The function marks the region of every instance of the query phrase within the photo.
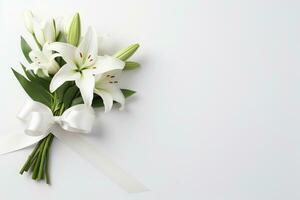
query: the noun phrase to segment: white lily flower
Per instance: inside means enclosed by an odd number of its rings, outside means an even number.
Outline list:
[[[66,43],[56,42],[49,45],[51,49],[58,52],[63,58],[67,62],[55,75],[52,80],[50,84],[50,91],[53,92],[65,82],[68,81],[75,81],[75,83],[80,90],[83,99],[86,105],[92,105],[93,96],[93,92],[95,84],[95,75],[104,73],[108,71],[119,69],[123,69],[125,63],[121,61],[121,65],[116,65],[115,63],[111,63],[112,65],[107,66],[106,64],[104,67],[103,63],[109,63],[108,58],[102,56],[98,56],[98,51],[97,34],[92,28],[88,28],[87,33],[77,47]]]
[[[96,77],[96,82],[95,86],[94,93],[98,95],[102,98],[106,112],[110,111],[113,105],[113,101],[115,101],[121,104],[120,110],[122,110],[124,107],[125,102],[125,98],[123,94],[118,85],[119,81],[119,75],[121,74],[122,70],[124,67],[123,62],[118,59],[111,57],[104,56],[106,57],[101,65],[102,66],[111,66],[111,64],[114,64],[115,66],[119,65],[122,69],[112,70],[106,72],[98,75]]]
[[[49,49],[49,44],[47,43],[43,46],[42,50],[32,50],[29,54],[29,56],[33,63],[31,63],[30,67],[27,69],[31,69],[36,73],[39,71],[37,70],[41,70],[45,76],[49,76],[49,74],[54,74],[59,70],[59,66],[55,59],[58,55],[59,54],[53,54],[51,49]]]

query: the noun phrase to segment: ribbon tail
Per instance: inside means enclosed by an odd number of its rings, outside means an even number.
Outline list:
[[[88,161],[95,167],[102,172],[114,182],[129,193],[135,193],[147,191],[149,190],[141,183],[122,169],[116,164],[97,148],[93,145],[89,143],[86,139],[79,134],[73,135],[76,133],[63,133],[66,132],[57,126],[53,128],[52,133],[62,142],[74,151],[78,153],[81,157]]]
[[[7,136],[4,136],[0,138],[0,155],[1,155],[19,150],[23,149],[32,145],[36,143],[48,135],[38,136],[36,137],[30,136],[23,134],[19,133],[17,134],[11,134]]]

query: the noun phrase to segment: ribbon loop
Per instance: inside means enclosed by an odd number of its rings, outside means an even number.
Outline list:
[[[84,104],[80,104],[70,108],[65,111],[58,121],[59,125],[65,130],[72,132],[79,133],[84,133],[86,134],[90,132],[93,126],[95,115],[93,110],[91,107]]]
[[[40,136],[48,134],[51,127],[54,123],[53,119],[51,118],[52,116],[47,113],[37,112],[33,112],[29,115],[28,119],[29,119],[27,122],[27,126],[25,130],[25,132],[27,135],[34,136]]]
[[[43,104],[39,103],[40,102],[28,101],[24,106],[17,116],[26,124],[25,134],[32,136],[40,136],[49,134],[50,129],[55,123],[59,124],[61,128],[69,132],[82,133],[88,133],[91,131],[95,117],[94,110],[90,107],[84,104],[76,105],[68,109],[64,112],[62,116],[53,116],[52,111],[48,107]]]

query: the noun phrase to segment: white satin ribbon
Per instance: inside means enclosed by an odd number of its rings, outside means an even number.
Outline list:
[[[25,133],[31,136],[41,136],[49,134],[50,129],[55,123],[59,124],[61,128],[65,130],[70,132],[81,133],[89,133],[92,129],[95,117],[94,110],[89,106],[82,104],[76,105],[68,109],[64,112],[62,116],[53,116],[52,111],[48,107],[41,103],[33,101],[28,101],[23,107],[17,116],[21,120],[25,122],[26,126]]]
[[[79,154],[80,156],[88,161],[101,171],[113,181],[126,191],[133,193],[147,191],[148,189],[141,183],[133,177],[125,172],[119,167],[102,152],[97,148],[90,144],[82,135],[90,132],[92,128],[95,117],[94,110],[90,107],[83,104],[77,105],[70,108],[65,111],[62,116],[54,116],[49,108],[43,104],[33,101],[28,101],[17,116],[21,120],[26,124],[25,133],[27,134],[15,134],[0,139],[0,155],[25,148],[36,143],[45,137],[51,132],[53,134],[62,142]]]

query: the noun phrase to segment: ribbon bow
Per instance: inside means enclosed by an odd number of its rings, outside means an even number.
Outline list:
[[[68,109],[60,116],[53,116],[52,111],[48,107],[41,103],[32,101],[28,101],[21,110],[17,116],[20,120],[24,121],[26,125],[25,132],[27,135],[34,136],[41,136],[49,134],[50,130],[56,122],[63,129],[69,132],[80,133],[84,133],[86,134],[90,132],[93,126],[94,121],[95,117],[94,110],[89,106],[82,104],[76,105]]]
[[[88,133],[91,131],[95,117],[94,110],[89,106],[82,104],[74,106],[68,109],[60,116],[54,116],[49,108],[43,104],[39,103],[40,102],[28,101],[17,116],[20,119],[25,122],[26,126],[25,131],[26,134],[12,134],[6,137],[0,139],[0,155],[25,148],[36,143],[48,135],[50,132],[63,143],[79,154],[80,156],[88,161],[122,188],[128,192],[141,192],[149,190],[144,185],[123,170],[96,147],[88,142],[82,135],[76,133]]]

